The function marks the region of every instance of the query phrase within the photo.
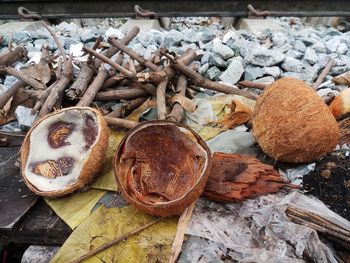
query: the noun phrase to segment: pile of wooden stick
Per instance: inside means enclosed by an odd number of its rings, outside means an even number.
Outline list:
[[[95,102],[120,101],[119,107],[112,111],[102,105],[106,103],[99,103],[101,111],[105,114],[107,122],[113,125],[130,127],[134,124],[122,119],[129,113],[151,97],[156,99],[158,118],[181,122],[185,110],[192,111],[196,108],[191,100],[195,94],[194,87],[201,87],[223,93],[241,95],[253,99],[257,98],[254,94],[240,89],[235,86],[228,85],[211,81],[198,74],[191,63],[201,56],[195,51],[190,49],[180,56],[170,53],[165,48],[161,48],[154,52],[150,58],[146,59],[126,46],[139,34],[139,28],[135,27],[131,30],[120,40],[113,38],[108,38],[109,46],[102,42],[102,38],[98,38],[92,48],[84,46],[83,50],[89,55],[87,61],[79,63],[80,72],[74,79],[73,72],[73,56],[67,56],[58,38],[50,27],[43,23],[54,39],[60,51],[60,55],[54,71],[53,66],[54,58],[50,55],[47,48],[43,48],[40,63],[20,71],[10,66],[20,59],[25,57],[27,53],[23,47],[18,47],[14,50],[9,50],[8,54],[0,55],[0,74],[5,74],[17,77],[18,81],[4,94],[0,98],[0,109],[4,108],[6,104],[12,111],[19,105],[24,105],[33,108],[33,112],[41,116],[61,107],[76,106],[93,106]],[[102,46],[107,47],[101,52],[95,51]],[[11,106],[7,105],[11,100]]]

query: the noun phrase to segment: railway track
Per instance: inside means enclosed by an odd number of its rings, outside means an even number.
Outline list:
[[[170,1],[160,0],[141,0],[137,1],[129,0],[72,0],[38,0],[34,1],[18,0],[0,0],[0,19],[20,19],[18,12],[18,7],[24,7],[36,13],[43,18],[49,19],[58,18],[88,18],[111,17],[135,17],[134,5],[139,5],[144,9],[153,11],[156,17],[169,16],[219,16],[246,17],[250,15],[259,16],[337,16],[350,16],[350,1],[346,0],[335,0],[331,1],[313,0],[295,0],[291,1],[273,0],[239,0],[177,0]],[[249,3],[254,7],[249,10],[248,7]]]

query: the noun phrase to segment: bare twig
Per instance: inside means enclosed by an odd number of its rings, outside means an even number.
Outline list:
[[[321,73],[318,77],[316,81],[315,81],[312,86],[316,91],[318,88],[322,83],[325,78],[328,74],[332,68],[335,62],[332,58],[328,61],[328,62],[325,67]]]
[[[161,53],[165,56],[172,62],[172,66],[183,74],[190,78],[191,78],[195,85],[196,85],[212,90],[228,94],[234,94],[243,96],[254,100],[258,97],[256,95],[246,91],[242,90],[241,90],[237,87],[232,85],[232,86],[225,84],[214,82],[204,78],[199,74],[181,63],[179,63],[172,57],[167,53],[167,51],[162,50]]]
[[[149,93],[141,89],[135,88],[131,89],[117,90],[113,90],[96,93],[95,100],[102,101],[118,100],[127,99],[133,99],[141,97],[144,97],[149,95]]]
[[[158,119],[163,120],[165,119],[166,113],[166,102],[165,98],[166,88],[168,83],[168,79],[167,78],[157,86],[157,96],[156,94],[157,102],[157,107]]]
[[[124,240],[133,235],[138,233],[147,228],[161,221],[162,220],[161,218],[157,218],[148,223],[133,230],[109,242],[101,246],[74,260],[70,263],[79,263],[103,251]]]
[[[122,73],[128,78],[136,78],[136,75],[132,72],[126,69],[120,65],[116,63],[116,62],[100,53],[99,53],[92,49],[88,47],[84,46],[83,49],[85,51],[88,53],[93,55],[102,61],[110,65]]]
[[[137,126],[138,124],[138,122],[132,121],[125,119],[112,117],[106,116],[104,116],[105,121],[109,124],[113,126],[121,127],[129,129],[131,129]]]
[[[73,71],[72,64],[72,56],[70,56],[68,60],[64,61],[63,67],[64,67],[63,73],[62,76],[55,84],[52,88],[39,113],[39,117],[46,114],[50,112],[58,100],[60,99],[61,95],[64,91],[64,90],[70,82],[72,78]]]
[[[2,109],[13,96],[17,93],[19,89],[24,88],[27,84],[21,80],[18,80],[13,84],[11,88],[8,89],[5,93],[1,95],[0,100],[0,109]]]
[[[177,103],[176,102],[173,106],[173,108],[169,115],[165,118],[168,120],[169,120],[177,122],[181,122],[182,119],[184,115],[184,110],[181,104]],[[184,96],[186,95],[187,81],[186,76],[182,75],[180,75],[179,79],[178,77],[177,90],[179,90],[178,94]]]
[[[119,41],[114,38],[109,38],[108,41],[110,44],[118,48],[123,52],[127,54],[132,58],[139,62],[141,64],[147,67],[153,71],[161,71],[162,69],[148,60],[145,59],[135,52],[130,49],[125,45]]]
[[[9,66],[13,64],[19,60],[22,60],[27,58],[27,55],[28,53],[24,46],[19,46],[14,49],[15,50],[10,50],[4,54],[3,53],[0,57],[0,65],[3,66]]]
[[[47,25],[45,21],[42,22],[42,23],[45,28],[46,28],[53,38],[63,58],[63,61],[66,61],[67,58],[66,57],[65,51],[60,41],[54,31]]]
[[[266,84],[261,82],[247,81],[246,80],[238,82],[239,85],[249,88],[252,88],[264,90],[265,88],[269,86],[269,84]]]
[[[92,48],[92,50],[96,50],[103,39],[102,36],[99,36],[96,40]],[[92,60],[92,56],[94,56],[90,53],[87,60],[87,63],[90,64]]]
[[[14,76],[20,80],[21,80],[31,86],[35,89],[39,90],[43,90],[47,88],[40,82],[29,76],[28,76],[22,72],[15,69],[11,67],[5,67],[3,70],[8,74]]]
[[[195,206],[195,202],[194,202],[184,211],[180,217],[177,225],[177,229],[174,241],[172,247],[171,255],[170,256],[169,263],[175,263],[181,251],[182,246],[186,229],[189,221],[190,220]]]

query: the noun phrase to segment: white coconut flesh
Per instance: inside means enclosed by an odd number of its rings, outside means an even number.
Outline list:
[[[72,109],[57,114],[45,119],[33,129],[30,135],[30,148],[25,171],[25,176],[28,181],[40,191],[54,191],[62,189],[77,182],[83,166],[99,136],[100,132],[96,116],[92,111],[83,109]]]

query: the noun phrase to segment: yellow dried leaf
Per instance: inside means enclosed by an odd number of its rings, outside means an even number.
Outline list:
[[[55,199],[45,198],[46,203],[49,205],[62,220],[67,223],[68,226],[73,229],[79,225],[82,222],[89,216],[92,209],[96,204],[101,197],[107,192],[103,191],[94,189],[89,190],[84,192],[77,192],[73,194],[63,198]]]
[[[85,221],[78,226],[66,241],[52,260],[51,263],[70,262],[110,241],[127,233],[151,221],[152,217],[137,210],[129,206],[121,208],[107,208],[100,206],[97,210],[90,215]],[[139,262],[137,263],[160,262],[168,262],[172,244],[176,231],[176,227],[177,219],[173,218],[169,219],[164,219],[160,222],[130,237],[126,240],[115,245],[84,261],[87,263],[98,262],[129,263]]]

